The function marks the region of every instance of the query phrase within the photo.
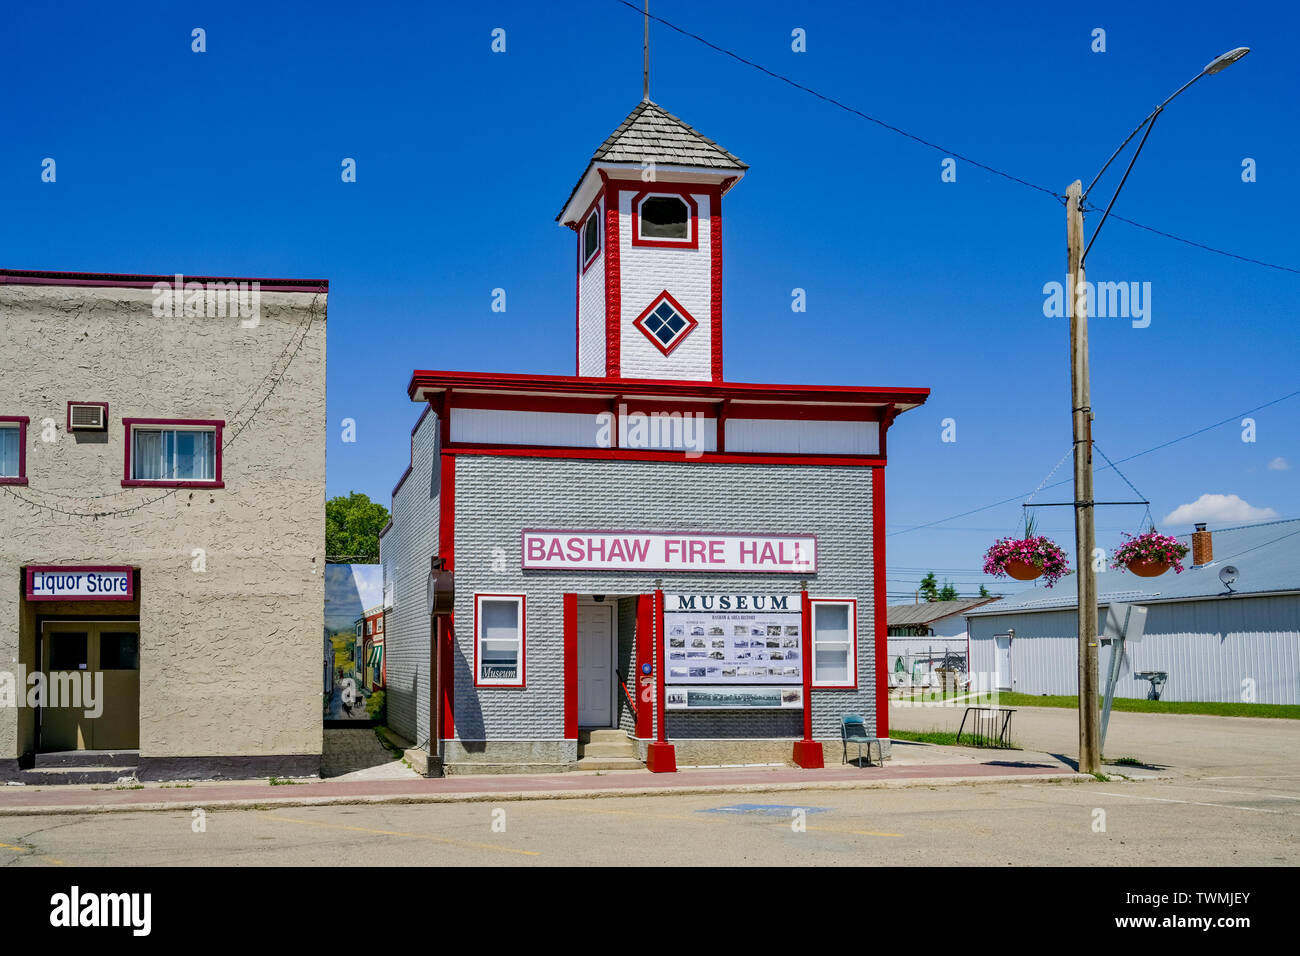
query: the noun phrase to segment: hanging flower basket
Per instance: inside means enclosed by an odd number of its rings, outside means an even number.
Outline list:
[[[1045,585],[1050,588],[1063,576],[1069,574],[1068,559],[1064,551],[1050,539],[1044,536],[1027,535],[1021,539],[1006,538],[997,540],[985,553],[984,572],[996,577],[1009,576],[1017,580],[1034,580],[1043,576]]]
[[[1177,574],[1183,571],[1182,559],[1187,555],[1189,549],[1172,536],[1160,534],[1153,528],[1148,532],[1135,536],[1124,534],[1125,541],[1115,551],[1110,566],[1114,569],[1125,569],[1139,576],[1146,577],[1158,576],[1173,568]]]

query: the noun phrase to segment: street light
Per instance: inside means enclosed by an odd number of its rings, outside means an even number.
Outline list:
[[[1212,60],[1203,70],[1158,105],[1121,144],[1084,191],[1079,180],[1072,183],[1066,193],[1067,225],[1067,274],[1073,293],[1067,297],[1070,319],[1075,528],[1078,571],[1079,771],[1089,773],[1099,772],[1101,763],[1098,701],[1098,637],[1096,573],[1092,565],[1095,540],[1089,363],[1087,337],[1087,305],[1084,263],[1160,113],[1173,99],[1205,75],[1215,75],[1246,55],[1250,48],[1238,47]],[[1145,132],[1085,249],[1084,243],[1083,206],[1087,195],[1126,146],[1145,126]]]

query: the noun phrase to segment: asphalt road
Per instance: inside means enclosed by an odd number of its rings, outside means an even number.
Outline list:
[[[591,799],[471,804],[360,806],[216,811],[205,814],[203,832],[195,832],[193,813],[150,813],[0,818],[0,866],[362,865],[846,865],[1293,865],[1300,863],[1300,772],[1277,775],[1170,781],[1050,784],[1037,783],[883,790]],[[741,804],[777,805],[771,809],[723,811]],[[806,808],[802,832],[795,827],[794,806]]]

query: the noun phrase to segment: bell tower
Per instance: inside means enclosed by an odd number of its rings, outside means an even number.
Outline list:
[[[592,377],[722,381],[722,198],[749,168],[741,160],[647,98],[642,100],[595,153],[556,220],[577,234],[577,375]]]

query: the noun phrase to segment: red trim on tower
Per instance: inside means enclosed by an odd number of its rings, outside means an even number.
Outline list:
[[[722,230],[720,190],[718,194],[710,196],[710,239],[711,307],[711,359],[712,381],[723,382],[722,321]]]
[[[562,597],[563,635],[563,689],[564,735],[566,740],[576,740],[578,736],[577,614],[577,593],[564,593]]]
[[[599,172],[605,184],[605,266],[605,327],[606,333],[605,366],[607,377],[619,377],[621,368],[621,291],[619,223],[620,189],[616,181],[608,179],[604,171]]]
[[[877,466],[872,473],[872,542],[874,618],[876,719],[875,736],[888,737],[887,607],[885,576],[886,562],[885,529],[885,469]]]
[[[644,594],[637,597],[636,642],[636,672],[632,677],[633,689],[637,702],[635,736],[640,739],[648,739],[654,736],[653,717],[653,698],[648,699],[641,691],[645,666],[649,663],[652,675],[654,670],[653,606],[654,596]]]

